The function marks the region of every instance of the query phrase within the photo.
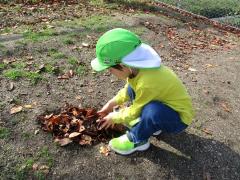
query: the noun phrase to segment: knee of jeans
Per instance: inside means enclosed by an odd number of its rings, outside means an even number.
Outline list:
[[[157,101],[151,101],[151,102],[145,105],[142,110],[141,117],[142,118],[152,119],[154,121],[155,119],[155,121],[160,118],[161,114],[161,109],[162,103]]]

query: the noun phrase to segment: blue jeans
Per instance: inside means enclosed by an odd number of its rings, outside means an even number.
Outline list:
[[[182,122],[179,115],[176,111],[164,104],[159,101],[151,101],[143,107],[142,111],[140,115],[140,122],[130,129],[128,136],[133,143],[139,143],[148,140],[149,137],[154,133],[159,130],[166,133],[173,133],[175,134],[180,132],[187,128],[187,125]],[[135,98],[135,93],[131,87],[129,85],[128,90],[128,94],[132,102]]]

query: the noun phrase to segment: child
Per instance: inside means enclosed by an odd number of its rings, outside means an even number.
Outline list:
[[[110,73],[121,79],[126,80],[126,84],[124,88],[119,91],[117,95],[107,102],[99,112],[100,114],[104,115],[102,128],[108,128],[116,124],[121,123],[126,125],[131,128],[127,133],[117,138],[112,139],[109,143],[110,148],[117,153],[124,155],[130,154],[136,151],[143,151],[148,149],[150,145],[149,140],[150,135],[157,135],[161,132],[172,133],[178,133],[184,130],[191,123],[193,116],[193,111],[191,99],[181,81],[169,68],[161,64],[161,59],[154,49],[148,45],[141,42],[138,36],[128,30],[117,28],[107,32],[101,36],[96,45],[96,52],[97,58],[91,62],[92,68],[96,71],[100,71],[108,69]],[[132,102],[132,105],[117,112],[113,111],[114,106],[122,104],[129,100]]]

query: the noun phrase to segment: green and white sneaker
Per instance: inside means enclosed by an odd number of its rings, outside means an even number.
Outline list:
[[[122,155],[128,155],[136,151],[143,151],[147,150],[150,146],[150,143],[148,141],[142,142],[144,143],[135,144],[129,140],[126,134],[123,135],[117,138],[112,139],[109,143],[109,147],[114,151]]]

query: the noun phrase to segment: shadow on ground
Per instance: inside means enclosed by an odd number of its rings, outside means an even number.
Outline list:
[[[165,169],[169,169],[169,178],[173,177],[177,177],[182,180],[189,179],[210,179],[208,178],[217,179],[238,179],[238,173],[240,169],[240,156],[226,145],[218,141],[197,136],[198,135],[190,134],[185,132],[178,135],[162,135],[156,138],[157,140],[162,141],[170,146],[182,154],[176,153],[163,148],[157,145],[152,145],[150,150],[145,153],[137,153],[137,155],[141,156],[147,159]],[[155,173],[156,177],[158,176],[158,172]]]

